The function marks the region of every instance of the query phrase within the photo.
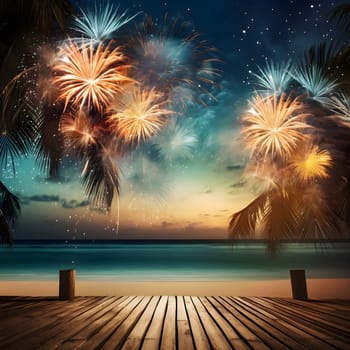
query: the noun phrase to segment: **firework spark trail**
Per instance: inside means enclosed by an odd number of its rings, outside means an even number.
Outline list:
[[[130,16],[127,15],[128,10],[118,14],[119,9],[119,5],[116,7],[110,3],[101,4],[98,8],[96,2],[94,11],[86,11],[80,7],[81,17],[75,17],[75,23],[72,29],[83,35],[83,37],[91,39],[95,43],[99,43],[106,39],[110,38],[112,34],[119,30],[123,26],[132,20],[142,12],[142,11]],[[73,40],[79,42],[78,38]]]
[[[301,112],[303,106],[298,98],[293,100],[283,94],[280,98],[275,95],[265,98],[257,94],[251,102],[251,109],[242,118],[243,125],[242,130],[242,134],[246,143],[246,147],[251,150],[251,156],[256,155],[261,156],[265,159],[269,157],[275,158],[276,157],[280,160],[285,160],[291,157],[294,151],[298,145],[304,142],[308,137],[302,132],[311,126],[302,121],[308,114]]]
[[[350,101],[348,97],[341,91],[339,91],[337,95],[333,95],[329,98],[324,99],[323,104],[330,110],[341,119],[345,121],[350,121]]]
[[[319,145],[309,145],[301,149],[293,158],[291,164],[292,169],[294,170],[298,177],[302,182],[306,182],[309,180],[320,178],[325,178],[329,177],[328,171],[332,165],[332,160],[331,155],[328,151],[324,149],[320,149]]]
[[[310,66],[304,66],[300,67],[293,73],[291,73],[291,77],[297,81],[308,93],[310,97],[322,103],[324,99],[328,97],[337,90],[338,86],[337,82],[327,77],[322,68],[316,65]]]
[[[93,46],[92,42],[81,47],[72,41],[69,45],[65,44],[63,48],[65,53],[52,68],[55,75],[51,82],[58,87],[58,95],[57,99],[65,101],[65,110],[69,103],[82,110],[86,107],[89,111],[93,106],[100,112],[107,106],[117,92],[121,92],[126,84],[134,81],[125,75],[126,71],[130,66],[124,64],[124,56],[118,47],[110,51],[109,46],[104,47],[100,44],[96,49]]]
[[[290,72],[290,71],[294,69],[290,61],[284,63],[279,63],[275,64],[272,60],[270,63],[267,61],[264,67],[258,66],[259,74],[254,73],[252,74],[256,80],[256,84],[262,87],[264,92],[271,94],[280,94],[285,91],[288,85],[292,78]]]
[[[137,145],[156,134],[163,127],[167,121],[166,117],[174,113],[165,107],[167,101],[163,99],[162,95],[154,89],[149,90],[143,89],[139,86],[135,86],[122,94],[116,96],[109,109],[110,115],[107,122],[112,130],[127,144],[133,146]]]

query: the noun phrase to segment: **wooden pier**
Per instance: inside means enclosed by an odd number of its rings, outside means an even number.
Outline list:
[[[290,299],[253,297],[207,297],[185,296],[126,296],[124,297],[78,297],[71,301],[62,301],[50,298],[0,297],[0,350],[81,349],[162,349],[166,350],[179,349],[187,350],[196,349],[300,349],[350,349],[350,301],[298,301]]]

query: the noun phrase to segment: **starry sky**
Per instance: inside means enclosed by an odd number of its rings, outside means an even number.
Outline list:
[[[115,160],[121,172],[121,196],[113,202],[111,213],[107,215],[91,209],[80,183],[79,172],[73,164],[63,159],[60,181],[49,181],[46,175],[39,171],[32,156],[17,160],[17,171],[15,177],[9,168],[2,173],[2,180],[21,198],[22,212],[15,234],[15,239],[227,239],[227,227],[230,215],[248,203],[255,196],[255,189],[243,176],[247,155],[244,151],[239,135],[239,117],[247,107],[247,101],[254,90],[254,78],[251,72],[257,72],[257,66],[271,60],[275,62],[297,61],[310,46],[326,41],[342,41],[341,34],[334,23],[327,20],[327,14],[339,1],[250,1],[219,0],[215,1],[153,1],[118,1],[121,10],[129,9],[130,14],[144,11],[132,21],[141,21],[144,14],[148,14],[161,23],[165,13],[185,21],[190,21],[193,26],[209,44],[217,49],[216,54],[219,60],[215,65],[221,71],[221,75],[211,92],[215,98],[209,98],[205,107],[197,102],[177,114],[179,136],[191,139],[191,147],[177,154],[159,160],[152,150],[151,144],[145,145],[134,151],[132,155]],[[167,156],[168,135],[165,130],[153,141],[159,144]],[[88,1],[78,1],[79,6],[87,8],[94,3]],[[128,23],[123,30],[131,30],[133,23]]]

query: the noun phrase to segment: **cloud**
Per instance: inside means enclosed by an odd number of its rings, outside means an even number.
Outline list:
[[[36,202],[58,202],[60,201],[60,197],[57,195],[48,195],[45,194],[41,195],[35,195],[27,197],[23,197],[23,200],[28,202],[28,204],[33,201]]]
[[[206,194],[210,194],[214,192],[210,189],[207,190],[203,192]]]
[[[85,207],[90,205],[90,201],[86,200],[81,201],[73,200],[65,201],[67,200],[62,200],[62,207],[66,209],[78,208]]]
[[[241,179],[237,182],[236,182],[229,186],[232,188],[239,188],[244,186],[247,182],[247,180],[243,178]]]
[[[24,205],[29,205],[33,202],[52,203],[60,203],[62,207],[63,208],[67,209],[71,209],[85,207],[90,205],[90,202],[88,200],[84,200],[80,201],[74,199],[70,200],[63,199],[58,195],[54,195],[40,194],[42,195],[37,195],[27,196],[21,197],[21,204]]]
[[[189,221],[187,226],[184,227],[185,230],[192,230],[196,229],[199,225],[203,225],[203,222],[191,222]]]
[[[163,221],[161,223],[161,227],[163,228],[167,228],[174,225],[174,224],[173,222]]]
[[[242,169],[244,166],[240,164],[236,164],[234,165],[230,165],[226,166],[226,170],[229,171],[234,171]]]

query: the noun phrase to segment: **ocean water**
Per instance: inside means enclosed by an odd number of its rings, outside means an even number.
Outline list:
[[[57,280],[58,270],[73,268],[77,269],[77,278],[81,280],[168,281],[231,281],[237,279],[252,280],[289,279],[289,269],[305,269],[308,278],[350,278],[350,243],[334,243],[326,248],[316,249],[314,244],[304,244],[296,243],[284,244],[274,257],[266,253],[266,245],[259,243],[254,243],[234,245],[227,243],[165,243],[136,242],[128,243],[78,243],[73,241],[64,243],[35,243],[17,244],[12,247],[0,247],[0,280]]]

